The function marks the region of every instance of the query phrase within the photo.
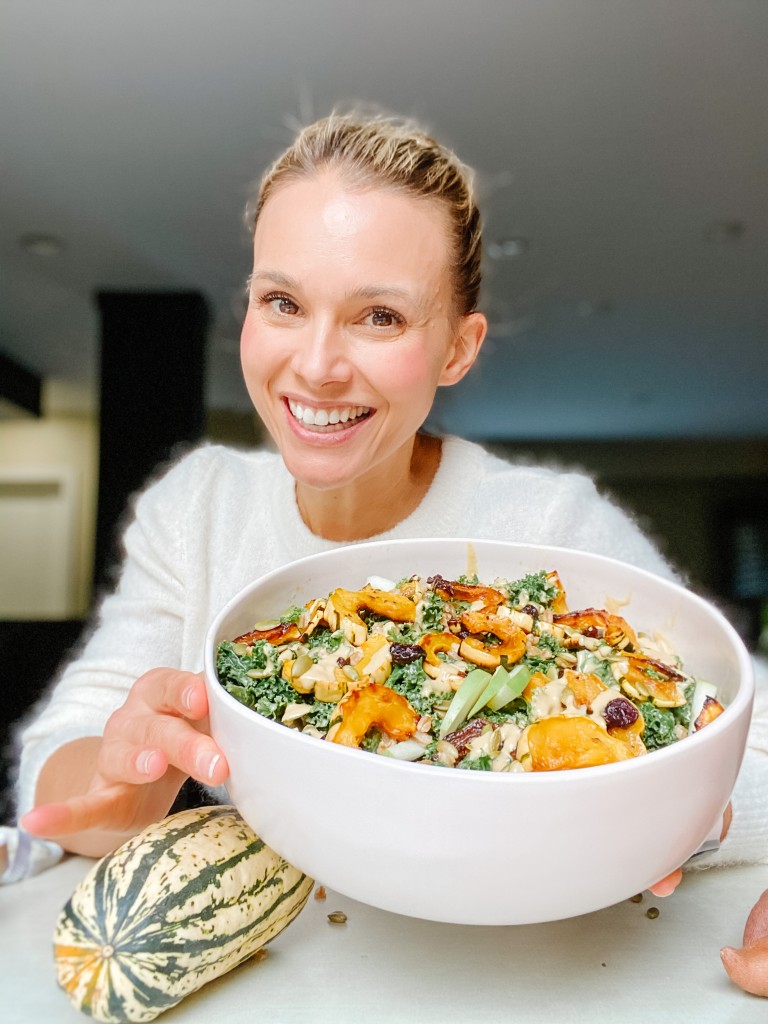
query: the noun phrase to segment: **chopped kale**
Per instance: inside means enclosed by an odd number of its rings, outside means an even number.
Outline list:
[[[332,703],[315,700],[312,709],[305,717],[305,721],[314,726],[321,731],[326,731],[330,724],[330,720],[335,709],[336,705]]]
[[[675,716],[670,710],[659,708],[650,702],[641,702],[637,707],[643,718],[645,725],[642,738],[647,750],[657,749],[668,745],[676,740],[674,731],[676,723]]]
[[[681,725],[686,729],[690,728],[692,716],[692,707],[693,697],[696,685],[695,681],[692,681],[684,686],[685,704],[671,710],[677,724]]]
[[[451,698],[453,693],[422,693],[427,676],[423,670],[422,662],[414,662],[406,664],[393,666],[392,672],[387,680],[387,685],[406,699],[416,711],[424,715],[433,714],[435,706]]]
[[[318,629],[307,638],[305,642],[310,649],[323,648],[329,651],[336,651],[344,640],[344,635],[342,630],[332,631],[326,627]]]
[[[654,680],[659,681],[665,681],[665,677],[650,665],[645,665],[642,670],[645,675]]]
[[[612,662],[599,658],[594,660],[594,663],[590,665],[589,671],[596,675],[606,686],[615,688],[617,682],[612,670]]]
[[[280,622],[283,624],[293,623],[294,624],[298,623],[303,611],[301,607],[294,605],[289,608],[280,618]]]
[[[443,627],[442,619],[445,602],[442,596],[434,590],[425,595],[422,606],[422,623],[424,631],[429,632],[434,632],[441,631]]]
[[[473,758],[464,757],[456,767],[468,770],[492,771],[492,759],[488,753],[483,753],[478,756]]]
[[[254,707],[256,711],[266,717],[276,721],[280,720],[288,704],[296,701],[298,695],[289,682],[283,679],[281,675],[277,675],[254,681],[254,696],[255,700]]]
[[[372,728],[369,731],[360,744],[361,748],[367,751],[375,753],[383,736],[378,729]]]
[[[549,605],[560,594],[560,590],[555,583],[548,579],[544,570],[537,573],[529,574],[515,581],[508,583],[506,587],[510,605],[517,607],[531,602],[543,605]]]
[[[502,725],[508,722],[514,722],[522,728],[529,724],[526,700],[521,697],[516,699],[499,711],[495,711],[488,707],[483,708],[481,712],[482,718],[494,725]]]
[[[470,575],[462,574],[458,576],[458,582],[464,585],[468,585],[475,586],[479,585],[479,580],[478,575],[475,573]]]
[[[566,649],[554,635],[550,633],[544,632],[537,638],[537,644],[540,648],[549,651],[554,656],[564,653]]]
[[[414,623],[409,623],[394,623],[388,632],[388,638],[391,642],[408,645],[417,643],[422,635],[422,630]]]
[[[523,659],[524,663],[533,671],[545,671],[553,665],[554,659],[566,650],[555,636],[549,633],[543,633],[536,638],[536,646],[527,652]],[[536,652],[536,647],[543,653],[539,656]]]
[[[242,704],[252,709],[255,703],[255,696],[253,690],[238,685],[233,683],[228,684],[223,684],[225,689]]]
[[[265,671],[270,665],[275,663],[271,659],[275,649],[267,642],[262,640],[254,644],[252,648],[246,648],[242,653],[238,654],[232,641],[224,641],[218,645],[217,654],[217,670],[220,681],[229,690],[229,684],[234,684],[249,687],[253,686],[254,680],[248,676],[248,671]],[[237,645],[239,650],[243,645]]]

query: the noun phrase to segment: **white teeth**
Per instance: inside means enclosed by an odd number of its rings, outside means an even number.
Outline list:
[[[323,409],[313,410],[290,399],[288,403],[292,414],[295,418],[306,426],[315,426],[320,427],[337,426],[367,415],[370,411],[369,407],[359,406],[336,407],[332,409]]]

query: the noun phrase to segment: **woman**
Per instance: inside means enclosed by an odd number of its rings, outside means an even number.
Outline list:
[[[263,177],[252,213],[254,263],[242,340],[242,365],[250,396],[280,453],[240,453],[209,445],[190,454],[140,497],[125,537],[125,562],[117,591],[103,603],[98,628],[81,655],[64,673],[47,708],[25,733],[19,799],[25,829],[82,854],[101,855],[167,812],[186,776],[215,787],[227,781],[227,764],[206,730],[206,695],[200,674],[203,640],[212,617],[247,581],[293,558],[361,539],[418,536],[472,536],[563,545],[601,552],[672,577],[662,557],[623,513],[597,495],[591,481],[581,475],[507,464],[468,442],[420,433],[437,388],[459,382],[476,360],[488,326],[477,306],[480,277],[480,221],[468,173],[454,155],[412,127],[387,120],[332,116],[309,127]]]

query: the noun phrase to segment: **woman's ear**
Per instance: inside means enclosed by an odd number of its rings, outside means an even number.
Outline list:
[[[488,324],[485,315],[476,311],[461,317],[448,360],[443,368],[438,382],[438,386],[450,386],[461,380],[471,368],[477,357],[487,332]]]

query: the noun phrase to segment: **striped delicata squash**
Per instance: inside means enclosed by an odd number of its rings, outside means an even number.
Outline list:
[[[150,827],[98,862],[77,888],[59,916],[54,937],[57,980],[76,1008],[102,1022],[149,1022],[194,991],[247,959],[288,925],[304,906],[314,883],[265,845],[231,806],[215,806],[179,812]]]

